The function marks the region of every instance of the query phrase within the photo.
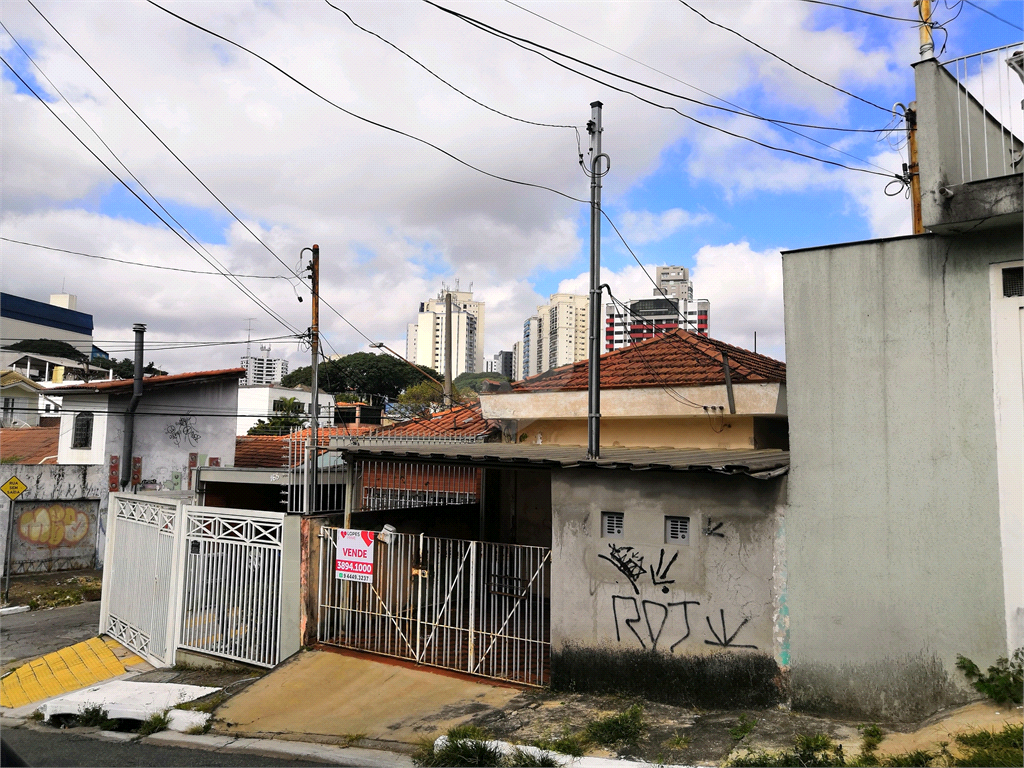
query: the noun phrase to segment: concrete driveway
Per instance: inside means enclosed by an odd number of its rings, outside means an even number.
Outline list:
[[[436,735],[480,712],[502,708],[522,690],[362,657],[321,651],[302,652],[221,706],[216,713],[220,730],[235,735],[264,736],[302,735],[309,741],[345,741],[357,737],[384,743],[415,743],[425,737]]]
[[[8,669],[13,661],[37,657],[94,637],[98,634],[99,626],[100,602],[94,601],[68,607],[34,611],[5,616],[0,619],[0,650],[4,672]]]

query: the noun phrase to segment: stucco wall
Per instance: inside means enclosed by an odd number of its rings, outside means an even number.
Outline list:
[[[9,505],[6,499],[0,506],[0,529],[3,533],[1,562],[6,562],[8,534],[12,536],[12,573],[75,569],[101,565],[105,540],[105,511],[107,504],[106,468],[98,465],[8,465],[0,475],[0,485],[15,475],[28,487],[14,505],[14,529],[10,530]]]
[[[775,542],[781,523],[785,492],[785,478],[764,481],[747,478],[674,473],[579,470],[552,472],[552,552],[551,637],[555,663],[567,647],[599,649],[606,665],[617,657],[630,658],[637,651],[658,651],[660,655],[681,658],[720,653],[761,656],[777,674],[773,660],[785,659],[785,635],[776,632],[784,584],[776,584]],[[689,516],[688,543],[665,543],[665,516]],[[601,512],[623,512],[624,528],[621,539],[602,536]],[[650,663],[663,664],[663,660],[651,658]]]
[[[795,706],[848,710],[857,716],[916,718],[961,699],[969,692],[954,665],[957,653],[973,658],[983,668],[1006,653],[994,425],[988,263],[1019,257],[1022,247],[1020,231],[998,231],[953,239],[929,236],[862,243],[783,254],[792,463],[787,528],[792,679]]]
[[[713,449],[750,449],[755,445],[754,416],[713,415],[702,414],[698,417],[624,418],[609,418],[601,415],[601,446],[634,446]],[[572,419],[543,419],[533,420],[519,419],[518,424],[518,440],[528,444],[587,446],[588,442],[588,426],[585,418]]]

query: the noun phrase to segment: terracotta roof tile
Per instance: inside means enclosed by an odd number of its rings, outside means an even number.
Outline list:
[[[786,382],[786,363],[713,339],[678,329],[671,332],[601,356],[601,385],[602,389],[668,386],[702,386],[724,384],[725,378],[722,362],[722,351],[728,353],[731,383]],[[585,390],[588,386],[589,362],[585,360],[528,378],[513,384],[513,392]]]
[[[12,428],[0,429],[0,458],[4,463],[19,464],[56,464],[60,431],[59,427],[29,427],[27,428]]]
[[[486,435],[500,430],[500,423],[483,418],[479,401],[471,404],[436,413],[429,418],[410,420],[381,430],[380,434],[386,436],[454,435],[471,436]]]
[[[237,436],[235,452],[234,466],[241,468],[275,468],[288,466],[288,453],[289,447],[286,439],[276,436]]]
[[[245,368],[233,368],[216,370],[184,373],[179,374],[145,377],[143,381],[143,390],[159,387],[201,382],[222,379],[239,379],[245,375]],[[118,379],[116,380],[100,380],[59,387],[50,388],[47,392],[60,394],[85,393],[92,393],[119,394],[123,392],[132,392],[134,384],[133,379]]]

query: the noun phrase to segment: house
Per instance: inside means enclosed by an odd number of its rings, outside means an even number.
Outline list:
[[[14,370],[5,370],[0,373],[0,395],[3,403],[2,422],[2,427],[21,426],[39,427],[39,406],[40,394],[46,390],[24,375]]]
[[[601,356],[601,446],[652,446],[717,449],[746,448],[788,448],[785,363],[694,333],[679,329]],[[588,361],[585,360],[513,383],[511,393],[480,394],[483,417],[503,421],[518,441],[532,444],[587,445]]]
[[[308,421],[312,412],[312,392],[309,386],[287,387],[278,384],[269,385],[243,385],[238,388],[238,412],[236,430],[236,435],[244,435],[261,420],[267,421],[274,416],[290,415]],[[318,405],[321,423],[332,424],[334,419],[334,401],[333,396],[321,390],[318,396]],[[286,415],[286,405],[290,402],[294,404],[295,409]]]
[[[229,369],[147,377],[142,382],[142,395],[134,415],[132,445],[125,445],[126,424],[132,421],[128,411],[133,391],[133,380],[110,380],[51,388],[50,393],[63,397],[58,464],[105,465],[110,473],[109,491],[117,491],[129,483],[134,490],[186,491],[193,481],[192,470],[205,465],[232,464],[234,459],[239,378],[244,374],[244,368]]]
[[[1005,61],[1018,45],[944,63],[928,58],[915,66],[923,234],[784,251],[785,318],[792,453],[786,528],[790,660],[793,706],[848,712],[852,717],[917,719],[976,695],[955,666],[960,653],[984,668],[1024,645],[1022,466],[1022,261],[1021,92]],[[1002,96],[982,103],[972,92],[979,64],[1008,83]]]

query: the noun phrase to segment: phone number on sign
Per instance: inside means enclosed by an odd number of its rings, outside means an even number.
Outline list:
[[[372,563],[341,560],[336,560],[336,571],[356,573],[372,574],[373,570]]]

